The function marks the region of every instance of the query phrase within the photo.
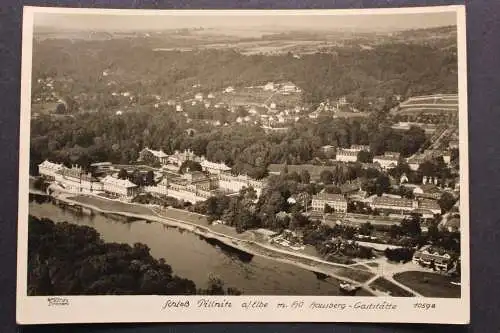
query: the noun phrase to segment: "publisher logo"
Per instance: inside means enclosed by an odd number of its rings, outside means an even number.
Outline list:
[[[48,300],[48,306],[65,306],[69,305],[69,301],[67,298],[55,297],[50,297],[46,300]]]

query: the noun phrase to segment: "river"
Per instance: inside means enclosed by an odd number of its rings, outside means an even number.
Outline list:
[[[48,218],[56,222],[66,221],[71,223],[93,227],[99,232],[104,241],[133,244],[138,242],[146,244],[151,250],[151,255],[157,259],[162,258],[170,265],[176,275],[193,280],[198,287],[205,287],[210,273],[217,275],[224,281],[226,286],[236,288],[246,295],[339,295],[338,281],[332,278],[322,279],[314,273],[289,264],[279,262],[266,258],[247,254],[213,240],[208,240],[198,235],[159,223],[140,221],[127,222],[115,220],[100,214],[88,215],[74,212],[56,205],[51,202],[30,201],[29,208],[29,214],[39,218]]]

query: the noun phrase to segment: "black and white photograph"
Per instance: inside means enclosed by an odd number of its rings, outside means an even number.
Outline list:
[[[24,7],[19,195],[18,320],[24,323],[135,321],[320,321],[400,321],[466,323],[469,319],[467,91],[465,49],[465,12],[463,6],[394,9],[326,10],[283,11],[277,10],[155,10],[115,10]],[[128,306],[127,310],[104,316],[103,308]]]

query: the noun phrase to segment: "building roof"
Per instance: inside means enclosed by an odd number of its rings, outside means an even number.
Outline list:
[[[342,194],[348,193],[360,190],[360,185],[356,183],[346,183],[340,187]]]
[[[413,207],[413,200],[404,198],[396,198],[384,196],[380,197],[375,197],[373,200],[373,204],[376,205],[380,205],[398,207],[406,207],[410,208]]]
[[[432,245],[426,245],[415,252],[414,257],[419,258],[426,260],[433,260],[436,262],[441,263],[445,263],[451,260],[451,255],[441,248],[430,246]]]
[[[374,162],[378,160],[382,161],[382,160],[386,161],[390,161],[397,162],[399,158],[399,157],[392,156],[386,155],[380,155],[373,157],[373,159]]]
[[[205,168],[226,171],[228,171],[232,169],[229,167],[224,163],[218,163],[209,161],[205,159],[201,162],[201,166]]]
[[[361,151],[368,151],[370,150],[370,146],[368,145],[351,145],[350,150]]]
[[[358,155],[358,151],[343,149],[338,149],[336,155],[339,156],[339,155],[346,156],[356,156]]]
[[[155,156],[155,157],[160,158],[168,157],[168,155],[161,150],[153,150],[147,147],[143,149],[147,151],[148,151]]]
[[[131,182],[127,179],[119,179],[108,175],[104,178],[102,179],[102,183],[107,184],[111,184],[116,185],[122,187],[130,188],[137,187],[137,185]]]
[[[343,202],[347,202],[346,198],[343,195],[339,194],[334,194],[323,192],[313,196],[313,200],[323,200],[328,201]]]
[[[419,201],[418,207],[422,209],[435,210],[441,210],[441,208],[440,206],[436,200],[428,200],[424,199]]]
[[[39,167],[47,168],[48,169],[58,170],[64,168],[64,166],[63,164],[59,164],[51,162],[47,160],[46,160],[39,164]]]
[[[413,190],[421,189],[423,193],[428,194],[437,194],[442,192],[442,190],[440,188],[433,184],[424,184],[419,186]]]

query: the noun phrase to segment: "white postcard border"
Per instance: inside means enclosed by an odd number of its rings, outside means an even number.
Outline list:
[[[17,283],[17,323],[22,324],[134,322],[360,322],[433,323],[467,324],[470,319],[469,219],[469,183],[466,43],[465,26],[465,6],[437,6],[428,7],[377,9],[309,10],[135,10],[32,7],[24,7],[22,48],[19,177]],[[450,12],[457,12],[457,36],[459,99],[460,207],[461,217],[461,298],[424,298],[318,296],[130,296],[63,296],[53,301],[41,296],[27,296],[28,193],[29,185],[28,175],[29,170],[30,123],[33,28],[34,13],[93,14],[97,12],[108,15],[235,15],[334,15],[366,15]],[[223,303],[231,301],[232,307],[197,307],[198,302],[203,299]],[[310,309],[311,302],[338,304],[337,308],[323,309]],[[394,305],[397,309],[363,309],[359,306],[370,304]],[[163,307],[167,300],[184,302],[189,301],[190,307]],[[414,304],[435,304],[435,308],[429,309],[416,308]],[[253,302],[268,303],[267,307],[247,307]],[[280,306],[285,303],[286,309]]]

